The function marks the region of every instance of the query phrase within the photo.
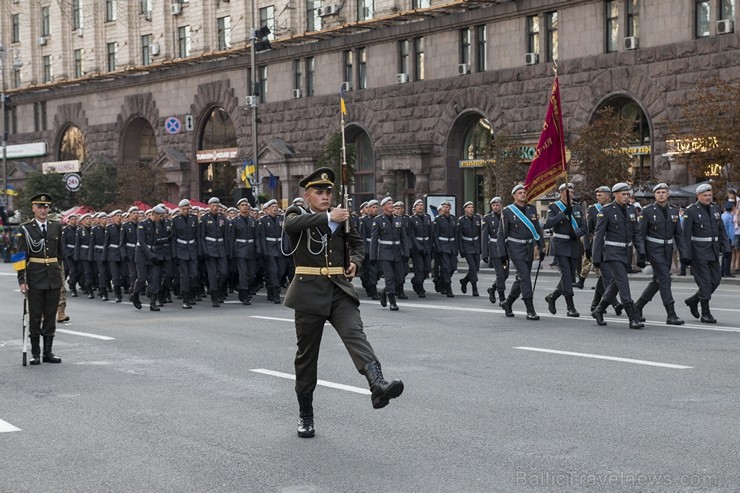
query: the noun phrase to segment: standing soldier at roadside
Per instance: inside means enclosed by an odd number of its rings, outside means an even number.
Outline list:
[[[454,297],[451,285],[451,278],[457,267],[457,251],[455,218],[450,212],[451,206],[451,202],[444,200],[438,205],[438,214],[434,220],[432,228],[432,239],[434,247],[435,263],[435,287],[437,291],[449,297]]]
[[[239,300],[245,305],[251,305],[250,289],[254,283],[259,255],[258,246],[258,228],[257,223],[250,214],[250,205],[247,198],[242,198],[236,203],[240,213],[232,222],[229,241],[238,273],[238,280]],[[301,207],[295,201],[294,206]]]
[[[428,277],[431,271],[432,247],[432,221],[430,216],[424,212],[424,203],[420,198],[414,202],[413,208],[414,213],[409,220],[409,232],[408,234],[411,246],[411,255],[413,266],[413,271],[412,286],[414,290],[420,298],[425,298],[424,280]]]
[[[401,283],[404,277],[403,256],[408,257],[408,249],[406,231],[403,227],[402,217],[393,215],[394,204],[391,197],[385,197],[381,202],[383,213],[376,217],[373,222],[370,251],[370,261],[375,260],[379,263],[385,278],[385,286],[379,293],[381,306],[385,307],[390,302],[390,310],[397,311],[398,307],[396,301],[397,286]]]
[[[128,209],[129,217],[129,221],[123,224],[121,229],[120,244],[123,262],[125,261],[128,278],[129,294],[133,293],[133,289],[137,276],[135,257],[137,239],[137,228],[139,220],[139,211],[138,207],[133,206]]]
[[[375,301],[380,299],[377,289],[378,273],[378,268],[377,261],[370,259],[371,241],[373,222],[378,213],[379,202],[373,199],[368,202],[367,207],[367,215],[361,218],[359,231],[358,231],[364,243],[364,248],[365,256],[361,271],[361,278],[362,284],[365,288],[368,295]]]
[[[121,239],[121,233],[122,211],[118,209],[111,212],[111,223],[107,225],[105,232],[106,233],[105,244],[105,257],[108,263],[116,303],[122,302],[122,259],[120,243]]]
[[[580,317],[575,308],[573,298],[574,297],[573,284],[580,261],[581,238],[587,233],[587,228],[579,205],[573,204],[571,194],[574,187],[572,183],[564,184],[559,187],[560,199],[549,205],[544,228],[553,230],[550,249],[557,262],[561,274],[559,283],[554,291],[546,296],[545,300],[548,305],[548,309],[552,314],[556,314],[556,301],[562,294],[566,298],[567,317]]]
[[[675,303],[672,296],[670,272],[673,258],[674,243],[681,259],[687,257],[685,241],[679,219],[678,208],[668,204],[669,195],[668,184],[661,183],[652,188],[656,201],[644,208],[639,220],[639,226],[642,239],[645,241],[644,246],[646,257],[653,270],[652,280],[635,303],[638,318],[644,323],[642,313],[644,306],[652,300],[654,295],[659,291],[667,314],[666,323],[672,325],[681,325],[685,322],[677,317],[675,310]]]
[[[472,290],[472,296],[479,296],[477,285],[480,266],[481,247],[480,242],[481,219],[480,215],[475,214],[475,207],[472,201],[468,201],[463,205],[464,215],[458,219],[456,230],[456,238],[459,255],[465,258],[468,268],[467,274],[460,280],[461,290],[464,294],[467,293],[467,284],[470,283]]]
[[[107,274],[105,252],[105,229],[107,225],[107,214],[103,212],[98,212],[93,219],[93,225],[91,229],[90,250],[90,261],[95,264],[97,270],[99,295],[103,301],[108,301],[108,294],[107,285],[108,283]]]
[[[74,258],[76,237],[76,233],[78,217],[75,213],[67,218],[67,223],[62,230],[62,245],[64,269],[68,277],[68,284],[71,296],[78,297],[76,286],[79,280],[80,273]]]
[[[720,263],[723,252],[731,252],[731,246],[721,219],[721,208],[713,202],[713,194],[711,185],[706,183],[699,186],[696,191],[697,202],[686,208],[684,215],[683,230],[686,246],[686,257],[682,259],[685,265],[690,265],[692,274],[698,287],[698,291],[692,296],[685,300],[686,305],[690,308],[692,316],[704,323],[716,323],[716,319],[711,314],[709,304],[712,295],[719,286],[721,281],[721,272]],[[701,314],[697,309],[701,303]]]
[[[533,292],[531,274],[534,256],[534,244],[538,246],[540,263],[544,259],[545,253],[543,235],[536,208],[532,205],[527,204],[525,186],[520,184],[514,187],[511,193],[515,202],[503,209],[501,225],[498,235],[500,244],[506,244],[507,256],[516,268],[517,275],[509,295],[503,305],[504,310],[507,317],[514,317],[512,306],[521,293],[527,312],[526,319],[531,320],[540,320],[533,306]]]
[[[198,282],[198,222],[196,217],[190,213],[191,207],[189,200],[184,199],[179,202],[180,214],[172,220],[172,245],[173,257],[178,262],[180,292],[183,309],[190,309],[195,302],[193,294]]]
[[[509,276],[509,267],[505,244],[499,243],[498,232],[500,228],[501,222],[502,201],[501,197],[494,197],[489,203],[492,210],[482,218],[481,242],[481,246],[484,262],[494,267],[496,275],[496,279],[493,285],[487,290],[490,302],[496,305],[496,293],[498,293],[500,306],[505,302],[505,283]]]
[[[91,215],[88,212],[80,217],[80,224],[76,231],[75,251],[74,258],[79,267],[79,272],[80,284],[83,285],[83,292],[87,294],[90,299],[94,299],[94,273],[90,261]]]
[[[281,280],[287,272],[287,258],[283,252],[282,231],[283,217],[278,215],[278,207],[276,199],[272,199],[265,203],[263,207],[267,214],[258,221],[259,248],[265,264],[265,281],[267,288],[268,301],[272,301],[276,304],[281,304]]]

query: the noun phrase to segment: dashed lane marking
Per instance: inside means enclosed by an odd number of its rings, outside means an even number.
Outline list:
[[[650,366],[654,366],[675,369],[691,369],[695,367],[673,364],[627,358],[618,357],[576,352],[564,351],[550,349],[530,347],[513,347],[515,349],[538,352],[580,357],[620,362],[636,364]]]
[[[85,337],[108,341],[111,340],[116,340],[112,337],[99,335],[69,330],[67,329],[56,329],[56,332]]]
[[[333,388],[365,395],[371,395],[371,392],[367,389],[321,380],[317,380],[317,385]],[[253,369],[249,371],[291,380],[295,380],[295,375],[287,373],[280,372],[264,369]]]
[[[0,433],[21,431],[21,429],[14,426],[7,422],[0,419]]]

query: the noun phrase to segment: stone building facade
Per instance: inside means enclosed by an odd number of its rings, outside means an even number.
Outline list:
[[[11,100],[9,107],[10,144],[46,142],[48,155],[8,160],[9,182],[20,188],[30,165],[40,170],[42,163],[75,159],[83,161],[102,156],[115,163],[151,162],[165,171],[169,201],[218,195],[229,202],[242,185],[237,170],[254,156],[252,137],[255,114],[261,192],[286,201],[298,192],[298,181],[316,166],[316,159],[330,136],[339,131],[339,88],[346,82],[346,138],[357,146],[356,201],[389,193],[408,202],[427,193],[450,194],[485,205],[477,162],[481,143],[497,132],[511,133],[521,143],[524,156],[537,142],[557,61],[566,131],[583,126],[605,105],[630,108],[642,123],[634,151],[636,168],[647,168],[655,179],[680,186],[697,181],[680,161],[667,158],[667,131],[676,109],[701,80],[716,76],[733,82],[740,78],[740,36],[733,31],[738,12],[731,0],[454,0],[450,2],[403,0],[292,3],[286,0],[140,1],[41,0],[33,2],[2,1],[0,37],[5,48],[4,83]],[[258,92],[251,83],[251,26],[269,26],[271,50],[256,53]],[[9,62],[17,55],[24,63],[18,71]],[[255,109],[247,104],[249,94],[261,101]],[[70,136],[76,136],[78,145],[69,147]]]

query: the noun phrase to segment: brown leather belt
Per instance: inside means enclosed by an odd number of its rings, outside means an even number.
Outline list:
[[[300,275],[320,275],[324,276],[339,275],[343,275],[345,270],[341,267],[317,267],[295,266],[295,274]]]
[[[37,258],[32,257],[28,258],[28,261],[32,263],[38,263],[47,264],[58,263],[58,259],[56,258]]]

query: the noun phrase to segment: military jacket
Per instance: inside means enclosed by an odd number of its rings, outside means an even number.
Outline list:
[[[570,219],[554,202],[548,206],[548,210],[545,222],[544,229],[552,229],[552,236],[550,242],[550,254],[557,256],[563,256],[572,258],[576,258],[580,257],[580,238],[587,234],[588,230],[580,206],[576,204],[572,204],[572,217],[575,222],[577,227],[574,229]]]
[[[482,255],[486,258],[497,258],[506,255],[505,249],[505,245],[499,243],[498,238],[498,233],[501,223],[501,216],[491,211],[482,218],[481,227],[481,249]]]
[[[76,231],[76,240],[75,245],[74,260],[78,260],[89,261],[90,255],[90,247],[91,233],[89,227],[79,226]]]
[[[61,262],[62,256],[62,227],[58,221],[47,220],[46,224],[47,230],[45,238],[35,219],[22,223],[19,229],[18,253],[25,253],[26,259],[26,268],[18,271],[17,276],[19,285],[27,284],[30,289],[48,290],[61,289],[63,283]],[[32,259],[44,260],[40,262],[36,262]]]
[[[635,206],[627,204],[624,208],[612,202],[603,207],[598,216],[592,248],[593,262],[598,263],[605,261],[621,261],[630,267],[632,260],[633,247],[640,255],[645,253],[644,245],[639,228]]]
[[[360,236],[364,243],[365,251],[366,256],[369,256],[371,245],[372,230],[374,219],[378,216],[373,216],[369,214],[361,218],[360,222],[360,226],[358,231]]]
[[[120,239],[121,225],[109,224],[105,230],[105,258],[109,261],[121,262],[122,258],[120,246]]]
[[[105,253],[105,227],[98,225],[91,227],[91,233],[89,259],[91,261],[102,261],[106,260]]]
[[[137,241],[136,254],[135,258],[137,263],[153,264],[155,259],[160,261],[164,260],[164,256],[161,246],[158,242],[161,237],[163,228],[160,221],[156,224],[150,217],[139,222],[137,228]]]
[[[642,239],[644,240],[644,248],[647,260],[651,263],[672,264],[674,247],[678,249],[680,258],[687,258],[685,240],[682,227],[679,218],[679,212],[677,208],[668,204],[663,208],[656,203],[652,203],[644,208],[638,222]]]
[[[229,242],[231,246],[234,258],[257,259],[260,254],[258,242],[258,225],[254,218],[250,216],[243,216],[239,215],[231,221],[232,225],[229,231],[230,235]]]
[[[431,217],[427,214],[415,214],[409,217],[409,224],[408,235],[412,248],[412,252],[421,253],[427,255],[431,255],[432,251],[432,222]]]
[[[345,248],[345,235],[349,234],[347,241],[350,250],[349,255],[350,262],[357,266],[357,276],[365,255],[363,242],[354,227],[350,227],[350,232],[346,233],[341,224],[333,234],[329,226],[328,213],[312,213],[299,206],[291,206],[286,212],[284,229],[295,249],[292,255],[297,270],[301,267],[321,268],[325,267],[344,268]],[[296,274],[289,287],[285,299],[285,305],[298,311],[324,316],[329,316],[336,286],[359,305],[359,298],[351,282],[347,280],[343,274],[329,275],[318,275]]]
[[[123,260],[134,261],[137,241],[137,230],[138,220],[136,223],[132,222],[127,222],[122,224],[120,238],[120,247]]]
[[[259,248],[262,256],[275,257],[280,257],[285,256],[283,252],[290,253],[290,248],[287,238],[283,239],[283,217],[278,215],[273,218],[268,214],[258,220],[258,234]]]
[[[475,214],[469,218],[466,214],[457,219],[456,236],[458,251],[461,256],[468,254],[481,254],[480,235],[482,220],[480,215]]]
[[[74,255],[76,243],[76,226],[67,225],[62,228],[62,254],[63,258],[74,258]]]
[[[409,249],[406,231],[403,226],[403,220],[401,216],[381,214],[374,218],[371,236],[370,254],[369,256],[370,260],[380,260],[401,262],[404,257],[409,257]]]
[[[711,203],[707,208],[697,201],[686,208],[684,215],[684,221],[682,226],[685,240],[687,258],[695,260],[712,261],[720,259],[723,252],[731,252],[731,247],[721,216],[721,209],[717,204]]]
[[[458,254],[456,236],[456,217],[450,214],[445,216],[441,214],[435,217],[432,228],[432,236],[435,254],[451,254],[455,256]]]
[[[172,219],[171,229],[172,235],[172,247],[173,257],[182,260],[190,260],[197,259],[198,255],[198,220],[194,215],[190,214],[186,217],[181,215]]]
[[[226,241],[227,237],[227,220],[225,216],[221,214],[213,214],[209,212],[205,214],[201,217],[199,238],[200,242],[200,253],[206,256],[215,257],[227,257]]]
[[[160,220],[161,229],[159,230],[158,243],[165,260],[170,260],[173,258],[172,239],[172,219],[163,219]]]
[[[539,238],[540,239],[536,240],[527,225],[521,220],[517,216],[509,207],[518,207],[514,204],[512,204],[502,209],[502,213],[501,226],[498,233],[499,244],[505,246],[508,257],[513,260],[519,260],[532,261],[534,254],[534,245],[537,244],[541,252],[544,248],[543,232],[539,220],[536,208],[532,205],[526,204],[523,213],[532,223]]]

